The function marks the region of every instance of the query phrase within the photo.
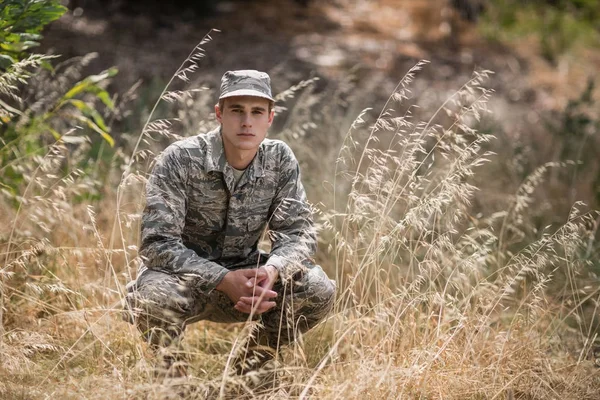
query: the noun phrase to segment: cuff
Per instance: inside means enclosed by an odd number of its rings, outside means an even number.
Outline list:
[[[215,279],[211,279],[211,281],[206,285],[205,286],[204,290],[203,290],[206,295],[210,294],[221,282],[225,276],[226,274],[230,272],[230,270],[226,268],[221,266],[222,269],[218,271],[219,272],[215,274]]]
[[[202,294],[208,295],[215,289],[230,270],[216,263],[211,263],[208,270],[203,270],[201,274],[200,271],[187,271],[182,273],[182,277],[188,281],[190,286],[192,286]]]
[[[285,283],[291,281],[296,273],[301,271],[305,268],[302,264],[297,262],[291,261],[281,256],[277,255],[271,255],[267,261],[265,265],[271,265],[277,269],[279,276],[280,282]]]
[[[282,257],[278,255],[271,255],[268,259],[266,263],[266,265],[271,265],[275,267],[278,271],[279,272],[282,270],[287,263],[285,259],[285,258]]]

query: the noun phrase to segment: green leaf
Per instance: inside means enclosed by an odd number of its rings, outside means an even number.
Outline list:
[[[0,187],[4,188],[1,190],[3,191],[8,190],[10,195],[14,195],[14,191],[15,192],[13,188],[9,186],[4,184],[0,181]]]
[[[34,33],[17,33],[13,35],[15,35],[19,37],[20,41],[39,41],[44,37],[40,34]]]
[[[25,18],[22,17],[16,21],[13,31],[17,31],[31,33],[40,33],[44,26],[61,17],[68,9],[54,1],[43,1],[45,2],[35,1],[30,3],[28,8],[27,6],[22,14],[25,14]]]
[[[91,107],[84,102],[85,101],[74,99],[70,100],[69,100],[65,103],[74,105],[75,107],[84,113],[86,113],[86,110],[90,109]]]
[[[107,92],[106,95],[102,94],[105,90],[95,85],[98,83],[111,77],[115,76],[118,71],[116,68],[111,68],[97,75],[92,75],[79,82],[64,95],[63,99],[70,99],[81,93],[90,92],[97,95],[105,104],[111,108],[115,107],[114,106]]]
[[[38,41],[42,39],[42,35],[38,34],[28,33],[10,33],[4,36],[4,41],[12,42],[13,43],[29,41]]]
[[[101,135],[108,143],[113,148],[115,143],[114,140],[108,133],[104,131],[96,124],[90,119],[83,116],[76,116],[76,119],[84,123],[90,127],[93,130]]]
[[[9,32],[23,32],[35,34],[41,32],[45,25],[59,18],[68,10],[56,0],[3,0],[0,10],[0,29]]]
[[[106,125],[102,117],[98,111],[83,101],[75,99],[71,99],[67,102],[73,105],[79,110],[87,117],[92,118],[99,127],[106,132],[110,132],[110,129]]]
[[[108,92],[104,90],[102,90],[95,94],[109,109],[113,110],[114,108],[114,104]]]
[[[8,55],[4,54],[0,54],[0,69],[4,69],[5,70],[9,67],[17,61],[12,57]]]
[[[10,52],[17,53],[21,51],[20,48],[19,43],[14,43],[16,44],[5,42],[1,43],[0,44],[0,49],[6,51],[6,52]]]
[[[16,53],[20,53],[26,50],[28,50],[39,45],[39,43],[38,42],[34,42],[28,41],[29,42],[6,43],[7,42],[1,43],[0,44],[0,48],[5,51],[8,52]]]
[[[57,131],[54,129],[50,127],[47,127],[48,129],[51,133],[55,139],[55,140],[59,140],[61,138],[61,134]]]
[[[51,63],[47,62],[48,61],[44,61],[41,63],[41,67],[46,70],[48,71],[52,71],[53,72],[55,70]]]
[[[111,147],[114,147],[115,143],[113,138],[107,133],[103,131],[102,131],[95,123],[88,119],[86,122],[90,127],[101,135],[108,143]]]
[[[108,78],[113,77],[117,74],[118,70],[114,67],[107,69],[99,74],[95,75],[90,75],[83,80],[93,84],[94,84],[98,83]]]

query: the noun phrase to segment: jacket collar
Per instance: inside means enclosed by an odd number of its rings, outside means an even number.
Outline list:
[[[224,149],[222,135],[220,126],[205,135],[207,146],[207,153],[205,161],[205,165],[206,171],[217,171],[227,176],[232,174],[231,167],[227,162]],[[250,179],[255,179],[264,175],[264,147],[262,142],[259,147],[256,155],[247,168],[246,176]]]

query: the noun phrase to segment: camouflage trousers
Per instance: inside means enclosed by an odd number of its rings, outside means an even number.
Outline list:
[[[214,290],[207,294],[201,293],[181,276],[160,271],[145,269],[128,288],[126,303],[130,322],[135,323],[145,339],[151,345],[163,347],[178,341],[188,324],[202,320],[225,323],[244,322],[249,321],[250,315],[236,310],[232,301],[222,292]],[[272,289],[277,292],[276,305],[273,309],[252,318],[260,322],[253,338],[258,344],[274,348],[294,341],[298,333],[304,333],[313,327],[326,316],[333,306],[335,294],[335,282],[329,279],[319,265],[312,265],[303,272],[295,274],[289,283],[283,284],[278,280]]]

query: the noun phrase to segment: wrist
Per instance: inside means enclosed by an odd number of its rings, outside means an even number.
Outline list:
[[[279,276],[279,272],[277,268],[273,265],[269,265],[269,264],[263,267],[267,272],[271,278],[273,282],[276,282],[278,280]]]
[[[215,289],[219,291],[224,292],[227,285],[229,281],[229,279],[231,275],[231,271],[230,271],[226,273],[221,280],[215,287]]]

